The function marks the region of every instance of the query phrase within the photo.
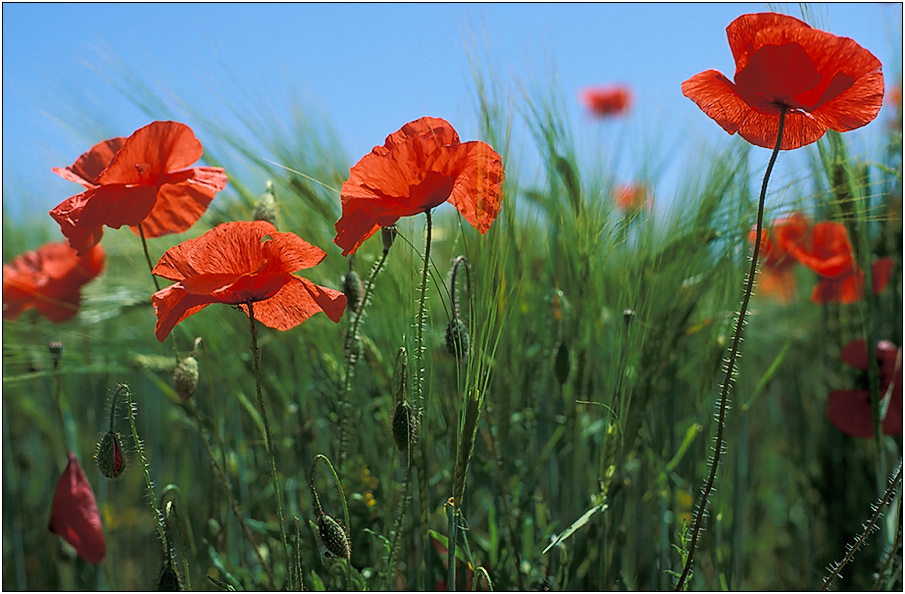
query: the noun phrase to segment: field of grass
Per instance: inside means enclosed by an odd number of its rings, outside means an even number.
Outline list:
[[[351,309],[337,325],[321,314],[285,333],[258,325],[260,380],[279,478],[282,520],[276,504],[264,421],[258,403],[248,316],[237,308],[214,304],[180,323],[166,343],[155,340],[151,280],[140,238],[127,229],[105,229],[106,270],[85,288],[79,316],[54,325],[32,311],[3,324],[3,589],[153,589],[170,561],[183,587],[194,589],[328,589],[671,590],[689,552],[688,533],[713,451],[718,397],[749,260],[760,186],[769,154],[740,140],[679,157],[688,166],[675,196],[654,196],[653,209],[621,210],[612,198],[619,181],[605,165],[584,159],[557,107],[560,95],[508,97],[490,75],[476,74],[479,136],[501,155],[506,171],[502,211],[486,235],[475,232],[449,204],[433,210],[424,325],[418,323],[426,233],[425,216],[403,218],[385,260],[379,232],[348,259],[332,243],[340,210],[339,190],[352,165],[329,135],[297,113],[295,128],[249,125],[260,137],[242,139],[199,117],[192,122],[209,164],[218,166],[224,153],[240,154],[256,176],[235,176],[191,231],[147,241],[151,259],[223,222],[249,220],[266,189],[250,179],[270,178],[280,231],[292,231],[329,254],[306,278],[338,290],[351,269],[371,288],[355,337]],[[837,132],[794,152],[804,164],[791,181],[770,186],[766,221],[798,211],[814,221],[840,221],[850,231],[858,264],[892,257],[894,268],[885,290],[851,304],[815,303],[809,298],[818,276],[801,265],[794,270],[798,292],[787,302],[754,292],[727,414],[722,459],[687,586],[696,590],[816,590],[869,522],[901,460],[902,435],[856,438],[841,433],[826,417],[828,394],[867,381],[839,359],[842,347],[858,338],[902,344],[902,105],[893,119],[886,108],[870,129],[889,127],[866,158]],[[67,444],[77,455],[95,492],[108,545],[105,562],[91,566],[47,528],[54,487],[65,464]],[[832,586],[843,590],[902,589],[901,481],[895,481],[894,500]],[[116,481],[102,477],[92,457],[109,426],[112,405],[128,466]],[[21,226],[3,221],[4,261],[57,237],[50,225]],[[318,507],[346,525],[352,553],[347,563],[318,535]],[[400,397],[422,413],[413,445],[401,453],[392,430]],[[172,383],[177,360],[192,354],[200,367],[197,391],[188,403],[181,402]],[[520,170],[510,132],[515,120],[527,124],[542,170]],[[445,343],[454,303],[470,337],[467,356],[457,360]],[[131,86],[151,120],[172,117],[163,103]],[[57,369],[47,348],[51,341],[65,346]],[[243,147],[265,145],[279,165]],[[455,535],[455,571],[449,567],[450,534]],[[423,368],[423,398],[417,394],[419,360]]]

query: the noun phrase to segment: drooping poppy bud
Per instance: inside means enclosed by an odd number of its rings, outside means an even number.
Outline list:
[[[182,403],[188,403],[194,394],[197,388],[199,380],[199,368],[197,360],[193,357],[189,356],[180,361],[174,372],[173,379],[175,389]]]
[[[466,326],[460,318],[455,317],[447,324],[445,339],[447,351],[454,357],[461,361],[465,360],[468,354],[470,343],[470,337]]]
[[[564,385],[568,379],[571,369],[571,360],[568,346],[563,342],[558,346],[555,358],[554,371],[559,384]]]
[[[171,561],[168,558],[164,563],[159,576],[155,585],[155,591],[182,591],[183,589],[178,575]]]
[[[388,252],[394,241],[397,234],[397,229],[395,225],[391,225],[389,226],[385,226],[381,228],[383,246],[384,252]]]
[[[393,438],[397,448],[401,452],[405,452],[414,441],[417,429],[417,419],[411,406],[405,401],[401,400],[395,406],[392,422],[392,430]]]
[[[361,278],[355,270],[350,270],[347,274],[342,277],[342,290],[347,299],[347,306],[351,311],[356,312],[360,306],[364,292]]]
[[[119,435],[109,430],[99,443],[96,454],[96,459],[98,467],[101,472],[106,478],[113,479],[119,478],[125,470],[126,464]]]
[[[323,513],[318,516],[317,522],[319,533],[325,547],[333,556],[349,560],[351,555],[351,544],[349,534],[344,525],[327,513]]]
[[[106,545],[100,517],[93,492],[75,454],[70,452],[68,464],[58,482],[53,501],[49,530],[59,535],[70,544],[85,561],[94,564],[99,564],[105,559]]]

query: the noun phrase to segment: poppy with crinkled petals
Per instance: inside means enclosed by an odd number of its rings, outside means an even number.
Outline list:
[[[292,233],[280,233],[268,221],[223,223],[198,238],[188,240],[167,251],[153,269],[153,274],[178,282],[159,291],[151,297],[157,315],[156,336],[162,342],[179,322],[213,303],[237,305],[248,311],[247,303],[254,303],[254,317],[265,326],[285,331],[300,324],[316,313],[323,311],[333,322],[339,322],[346,305],[346,297],[342,292],[317,285],[292,273],[317,265],[327,254]]]
[[[864,126],[876,117],[883,103],[884,85],[881,63],[874,55],[851,39],[815,29],[794,17],[773,13],[760,13],[740,16],[727,27],[728,40],[736,65],[734,81],[713,69],[698,74],[683,82],[681,91],[730,134],[736,133],[752,144],[767,148],[775,147],[781,109],[787,109],[781,146],[783,150],[795,149],[817,141],[830,129],[843,132]]]
[[[99,275],[104,270],[105,254],[100,244],[92,247],[81,257],[65,242],[46,243],[36,250],[23,253],[3,266],[3,318],[15,319],[26,310],[36,308],[38,312],[52,322],[57,323],[69,320],[77,314],[81,300],[81,287]]]
[[[631,89],[623,85],[607,85],[609,86],[588,87],[581,90],[579,94],[579,100],[588,111],[596,117],[601,118],[622,115],[628,112],[632,102],[632,94]]]
[[[902,419],[903,411],[903,397],[902,388],[903,376],[901,352],[894,344],[888,341],[880,341],[876,347],[876,354],[879,370],[881,409],[886,408],[881,424],[882,433],[888,435],[901,435],[903,431]],[[828,419],[841,431],[853,437],[870,438],[873,434],[873,422],[869,389],[837,390],[830,393],[826,412]],[[841,351],[841,359],[849,365],[864,372],[868,369],[868,353],[866,340],[855,340],[846,345]],[[866,381],[866,373],[862,376],[862,381]]]
[[[55,174],[86,187],[85,191],[64,201],[50,212],[73,247],[81,254],[100,241],[104,226],[117,228],[128,224],[137,235],[139,223],[146,237],[156,237],[186,231],[199,219],[217,193],[225,188],[228,179],[220,167],[189,167],[201,158],[204,148],[187,125],[170,121],[156,121],[136,131],[129,138],[113,138],[97,144],[81,156],[70,167],[53,169]]]
[[[98,564],[105,560],[106,546],[101,520],[93,492],[75,454],[70,452],[67,466],[60,478],[53,499],[49,529],[72,545],[80,557],[89,563]]]
[[[795,267],[796,261],[775,239],[776,234],[787,234],[787,228],[796,229],[806,225],[806,220],[801,215],[793,214],[789,216],[774,220],[770,229],[763,229],[761,235],[762,272],[758,277],[758,287],[760,295],[771,296],[784,303],[790,303],[797,295],[797,282],[795,274]],[[749,241],[753,244],[756,238],[756,230],[752,229],[749,235]]]
[[[501,158],[488,144],[478,141],[460,142],[458,135],[449,123],[439,118],[425,117],[407,124],[387,138],[384,145],[376,147],[351,168],[349,178],[341,188],[342,215],[335,226],[337,233],[334,242],[343,249],[344,256],[355,252],[361,244],[380,228],[395,224],[399,218],[419,214],[448,201],[454,205],[468,222],[482,233],[486,233],[498,214],[502,198],[503,168]]]

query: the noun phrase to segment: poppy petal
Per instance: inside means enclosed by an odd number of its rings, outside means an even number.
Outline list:
[[[103,141],[95,145],[88,151],[80,156],[71,166],[64,168],[56,167],[52,168],[52,172],[68,180],[88,188],[98,185],[94,182],[112,161],[115,155],[122,147],[126,141],[126,137],[118,137]]]
[[[482,234],[486,233],[499,213],[502,197],[502,186],[504,174],[501,158],[488,144],[478,141],[472,141],[460,145],[451,157],[451,170],[461,172],[456,178],[449,200],[469,223]]]
[[[255,319],[267,326],[282,331],[288,330],[300,324],[315,314],[323,311],[332,321],[337,322],[341,319],[348,299],[342,292],[324,287],[300,277],[292,276],[290,281],[274,296],[266,300],[254,303]],[[247,305],[240,306],[247,311]]]
[[[221,168],[199,167],[168,175],[157,190],[155,206],[141,222],[142,228],[146,237],[155,237],[184,232],[193,226],[205,212],[210,203],[218,192],[222,191],[227,186],[227,177]],[[138,226],[132,226],[133,231],[138,234]]]
[[[893,269],[896,263],[890,258],[878,258],[872,265],[872,285],[874,293],[878,294],[884,290],[889,281]]]
[[[200,159],[203,153],[203,147],[189,127],[182,123],[170,121],[156,121],[135,131],[125,142],[108,167],[97,179],[97,184],[147,184],[163,178],[167,173],[174,172],[188,167]]]
[[[93,492],[75,454],[69,453],[67,466],[58,482],[52,504],[50,531],[59,535],[67,541],[86,562],[98,564],[105,560],[106,544],[100,517]]]
[[[211,304],[217,301],[210,296],[190,294],[178,283],[152,294],[152,302],[157,318],[155,329],[155,335],[159,341],[163,342],[177,324]]]
[[[859,272],[832,278],[822,278],[814,287],[811,298],[812,302],[819,304],[830,303],[850,304],[855,303],[863,297],[863,273]]]
[[[841,431],[853,437],[867,438],[873,436],[873,419],[870,404],[870,395],[868,391],[860,390],[838,390],[830,393],[826,412],[827,418]]]
[[[841,360],[854,368],[867,371],[868,365],[867,344],[865,340],[861,339],[857,339],[850,342],[843,347],[840,354]]]

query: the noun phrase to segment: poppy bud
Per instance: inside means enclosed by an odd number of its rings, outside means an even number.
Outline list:
[[[564,342],[559,345],[556,353],[554,369],[556,377],[560,384],[564,385],[568,379],[571,369],[571,363],[569,350]]]
[[[355,270],[349,270],[348,274],[344,275],[342,279],[342,290],[347,299],[347,306],[352,312],[357,312],[360,306],[364,291],[361,279]]]
[[[163,564],[163,567],[155,585],[155,591],[182,591],[183,589],[178,574],[169,559]]]
[[[395,225],[390,225],[392,226],[381,227],[382,235],[382,239],[384,248],[384,252],[388,252],[394,241],[397,234],[397,230]]]
[[[194,394],[197,388],[199,380],[199,368],[197,360],[194,357],[190,356],[183,359],[176,368],[174,372],[173,379],[174,386],[181,402],[188,403]]]
[[[62,356],[64,347],[62,342],[53,341],[48,344],[48,348],[51,355],[52,361],[55,370],[58,367]]]
[[[470,337],[466,326],[460,318],[454,317],[447,325],[445,338],[447,351],[454,357],[461,361],[467,357],[470,344]]]
[[[99,442],[95,458],[99,469],[106,478],[113,479],[119,478],[125,470],[126,465],[119,435],[109,430]]]
[[[53,499],[49,531],[59,535],[75,549],[79,556],[89,563],[98,564],[105,560],[106,544],[100,517],[92,489],[74,453],[69,453],[68,465],[59,479]]]
[[[397,403],[394,412],[392,422],[392,430],[393,438],[397,448],[401,452],[406,452],[410,444],[414,442],[417,430],[417,420],[411,407],[406,401],[402,400]]]
[[[327,513],[321,513],[317,519],[317,523],[320,536],[325,547],[329,553],[336,557],[349,560],[351,555],[351,544],[349,535],[345,527],[338,521]]]
[[[623,316],[624,320],[626,326],[629,326],[631,322],[635,315],[635,311],[627,307],[623,312]]]
[[[260,220],[269,222],[276,228],[277,206],[272,182],[268,180],[266,186],[266,191],[256,203],[253,217],[256,221]]]

